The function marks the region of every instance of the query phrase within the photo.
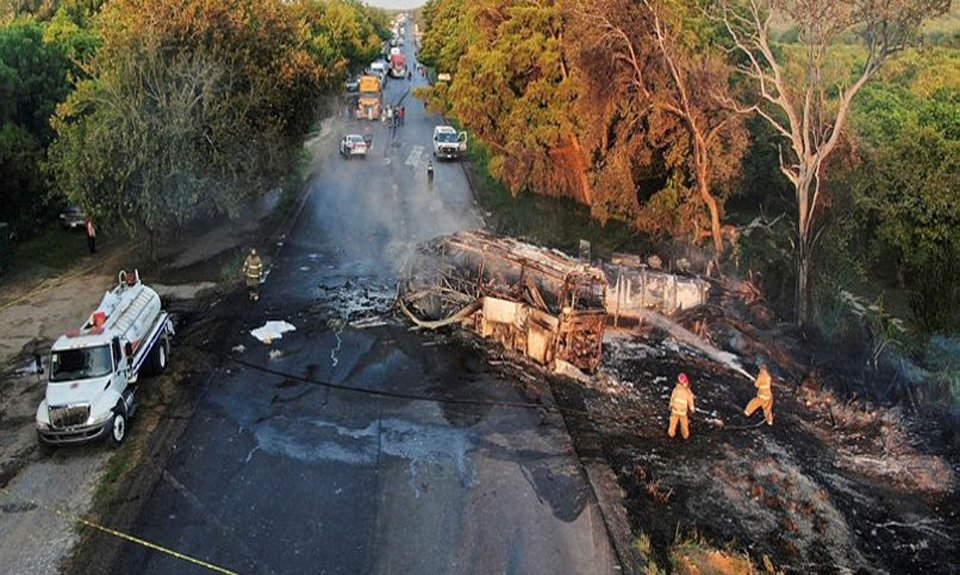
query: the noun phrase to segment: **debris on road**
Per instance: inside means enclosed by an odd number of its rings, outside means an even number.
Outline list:
[[[250,331],[250,335],[267,345],[271,344],[273,340],[283,338],[283,333],[296,331],[296,327],[285,321],[268,321],[261,327]]]
[[[378,277],[329,275],[316,289],[316,300],[307,312],[321,322],[335,321],[338,325],[368,322],[382,317],[392,312],[396,293],[395,287],[389,285]]]

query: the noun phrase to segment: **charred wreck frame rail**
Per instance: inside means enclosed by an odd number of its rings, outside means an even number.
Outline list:
[[[470,231],[436,239],[420,245],[404,265],[398,286],[398,300],[401,310],[418,326],[431,329],[458,323],[548,366],[562,360],[588,372],[594,371],[600,363],[606,318],[605,302],[606,282],[604,273],[598,268],[579,262],[560,252],[537,247],[511,238],[499,238],[484,232]]]

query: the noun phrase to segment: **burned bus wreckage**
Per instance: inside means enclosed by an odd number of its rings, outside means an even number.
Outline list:
[[[645,306],[668,313],[703,303],[708,285],[701,280],[616,265],[607,271],[558,252],[510,238],[497,237],[485,232],[469,231],[435,239],[420,245],[403,267],[398,287],[398,304],[403,313],[419,327],[431,329],[458,324],[549,367],[563,361],[587,372],[593,372],[600,365],[604,332],[609,320],[634,316],[638,319]],[[608,273],[615,274],[614,288],[608,288]]]
[[[517,350],[546,366],[559,359],[589,372],[599,366],[605,321],[605,277],[599,269],[578,262],[561,253],[540,248],[510,238],[500,238],[481,232],[464,232],[422,244],[406,264],[399,286],[399,303],[402,310],[412,321],[424,327],[438,327],[458,322],[484,337],[496,340],[509,349]]]

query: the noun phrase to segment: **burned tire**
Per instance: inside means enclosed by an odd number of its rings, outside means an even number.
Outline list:
[[[113,447],[119,447],[122,443],[126,435],[127,427],[126,407],[120,402],[114,409],[114,414],[108,423],[107,443]]]

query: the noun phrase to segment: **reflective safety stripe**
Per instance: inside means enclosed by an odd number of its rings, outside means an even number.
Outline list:
[[[772,382],[769,374],[764,371],[762,371],[757,377],[755,384],[757,391],[757,397],[766,400],[772,399],[772,395],[771,386]]]
[[[248,278],[254,278],[259,279],[262,273],[263,266],[262,262],[253,263],[248,261],[245,265],[245,273]]]
[[[674,397],[672,401],[672,413],[679,415],[686,415],[688,411],[688,402],[686,397],[682,394],[678,393]]]

